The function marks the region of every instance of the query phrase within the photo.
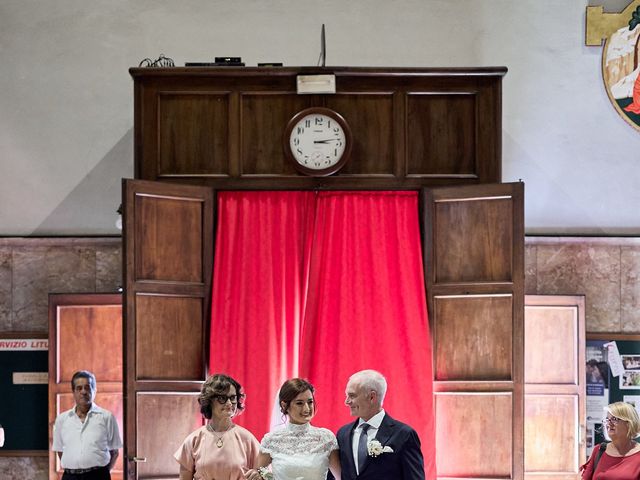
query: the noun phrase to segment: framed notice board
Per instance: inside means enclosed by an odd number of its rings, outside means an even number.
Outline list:
[[[622,374],[617,377],[610,376],[610,385],[609,402],[625,401],[636,406],[636,409],[640,411],[640,342],[636,340],[617,340],[616,342],[624,370]]]
[[[4,434],[4,444],[0,449],[0,456],[22,456],[47,455],[48,447],[48,341],[47,334],[36,334],[32,333],[18,334],[0,334],[0,421]]]
[[[605,440],[605,430],[602,420],[606,414],[605,407],[611,403],[622,401],[633,404],[640,415],[640,335],[634,334],[608,334],[604,333],[588,334],[586,348],[586,371],[587,417],[586,421],[587,433],[587,454],[598,444]],[[612,362],[616,362],[622,367],[619,375],[613,376],[611,366]]]

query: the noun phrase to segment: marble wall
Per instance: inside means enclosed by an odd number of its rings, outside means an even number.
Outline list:
[[[586,298],[586,327],[588,332],[640,333],[640,238],[538,237],[527,237],[525,247],[525,286],[527,294],[551,295],[555,294],[568,295],[584,294]],[[121,285],[121,242],[119,238],[48,238],[44,239],[0,239],[0,331],[47,332],[48,327],[47,312],[48,293],[113,292]],[[48,457],[0,457],[0,478],[25,478],[44,480],[48,479]]]
[[[114,293],[122,284],[121,238],[0,238],[0,332],[48,332],[48,293]]]
[[[44,480],[48,480],[49,466],[49,460],[48,456],[41,456],[37,457],[0,457],[0,478],[4,480],[15,479]]]
[[[10,332],[48,333],[48,293],[114,293],[122,283],[121,238],[0,238],[0,334]],[[16,457],[0,457],[0,479],[20,478],[38,480],[48,480],[48,456]]]
[[[525,292],[529,294],[550,295],[558,294],[565,295],[584,294],[586,302],[586,332],[626,333],[640,333],[640,238],[555,237],[527,237],[525,249]]]

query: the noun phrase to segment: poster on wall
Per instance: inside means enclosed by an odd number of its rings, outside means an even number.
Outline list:
[[[640,341],[617,341],[610,343],[615,343],[617,348],[609,351],[608,356],[608,360],[611,371],[611,380],[609,396],[609,403],[628,400],[635,405],[640,395]],[[615,359],[615,350],[619,351],[618,359]],[[617,360],[618,368],[614,368],[614,361]],[[620,374],[614,377],[616,373]]]
[[[611,341],[605,340],[587,340],[586,347],[586,401],[587,419],[586,423],[587,439],[587,454],[590,455],[594,447],[605,440],[605,430],[602,420],[606,414],[606,408],[609,404],[622,401],[632,404],[640,414],[640,339]]]
[[[608,352],[607,341],[601,340],[588,340],[586,344],[586,422],[586,442],[587,456],[590,456],[594,446],[604,441],[602,420],[605,414],[605,409],[608,404],[609,394],[609,379]]]
[[[622,374],[619,378],[619,387],[621,390],[636,389],[640,389],[640,355],[626,355],[622,354],[621,358],[624,369]]]
[[[628,403],[634,406],[639,415],[640,415],[640,396],[636,395],[626,395],[623,397],[623,401]]]
[[[640,131],[640,64],[638,60],[640,52],[640,0],[633,0],[620,12],[604,12],[603,6],[587,6],[586,18],[585,44],[591,46],[600,46],[604,43],[601,66],[604,85],[612,105],[621,117],[636,130]]]

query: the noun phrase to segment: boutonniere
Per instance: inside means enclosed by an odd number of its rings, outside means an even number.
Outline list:
[[[384,453],[392,453],[395,451],[391,447],[387,446],[383,446],[378,440],[371,440],[367,443],[368,455],[372,457],[376,457]]]

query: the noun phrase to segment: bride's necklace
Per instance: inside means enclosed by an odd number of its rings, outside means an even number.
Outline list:
[[[225,430],[221,432],[221,433],[218,437],[219,432],[216,431],[212,425],[212,424],[208,423],[206,426],[207,430],[208,430],[213,434],[216,439],[215,445],[219,448],[222,448],[224,445],[223,438],[224,434],[230,430],[234,425],[233,423]]]

